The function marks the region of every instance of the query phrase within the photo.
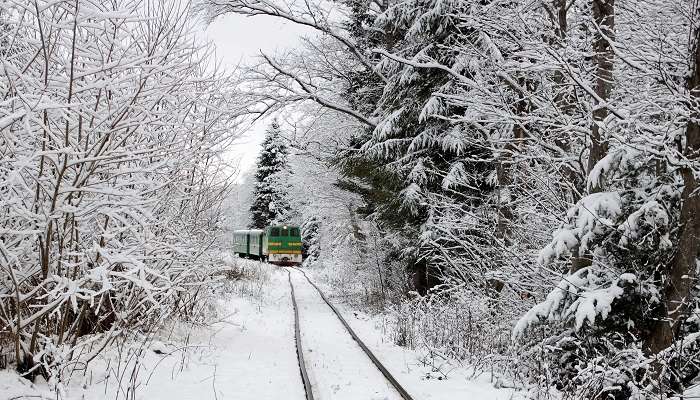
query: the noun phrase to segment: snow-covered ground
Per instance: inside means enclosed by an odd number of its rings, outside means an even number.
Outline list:
[[[304,356],[315,397],[322,399],[345,400],[401,400],[401,397],[365,355],[316,291],[299,272],[292,271],[291,275],[299,308],[301,333],[304,350]]]
[[[436,365],[424,362],[425,358],[420,351],[410,349],[396,345],[390,342],[382,332],[380,317],[366,314],[336,300],[331,299],[355,332],[410,394],[417,399],[444,400],[496,400],[515,399],[519,398],[520,393],[511,389],[496,388],[493,383],[495,379],[488,373],[476,373],[467,365],[462,365],[455,361],[443,361],[440,366],[440,371],[436,371]],[[329,287],[322,288],[328,294],[332,291]],[[315,279],[316,284],[321,283],[319,279]]]
[[[80,400],[114,399],[175,400],[273,400],[277,399],[294,400],[305,398],[295,353],[292,306],[286,270],[255,262],[247,262],[246,268],[258,269],[252,280],[238,282],[219,299],[219,319],[210,326],[193,328],[178,323],[159,333],[154,341],[146,347],[133,343],[113,348],[93,364],[83,376],[76,376],[57,393],[50,391],[47,382],[31,384],[10,371],[0,371],[0,400],[26,398]],[[315,397],[322,400],[400,400],[399,396],[353,340],[315,290],[298,272],[291,271],[299,308],[304,354]],[[385,342],[375,320],[338,304],[355,330],[408,391],[417,399],[444,400],[453,399],[493,400],[514,398],[511,390],[494,388],[485,374],[472,379],[469,368],[458,366],[449,373],[448,379],[438,380],[429,367],[419,363],[419,353]],[[142,355],[140,363],[135,363],[137,353]]]
[[[220,300],[220,320],[205,328],[193,328],[176,325],[162,332],[153,343],[143,350],[143,359],[133,380],[134,356],[129,363],[118,363],[120,349],[123,360],[140,348],[134,343],[119,349],[110,350],[94,364],[84,378],[75,377],[58,398],[73,400],[121,399],[130,398],[131,387],[136,387],[134,399],[155,400],[243,400],[305,399],[296,359],[290,293],[286,273],[266,265],[261,278],[253,282],[240,282]],[[33,398],[57,399],[57,394],[49,391],[46,383],[31,384],[9,371],[0,371],[0,400],[16,398],[21,395]],[[259,263],[249,262],[251,268],[260,268]]]
[[[455,361],[444,360],[434,364],[427,362],[425,357],[418,351],[398,346],[388,341],[379,328],[380,323],[379,319],[349,308],[339,303],[337,307],[351,326],[363,341],[400,382],[408,392],[418,399],[443,400],[454,400],[459,399],[472,400],[489,400],[512,399],[517,398],[518,393],[510,389],[496,389],[493,384],[495,380],[489,373],[479,373],[475,374],[473,369],[465,365],[461,365]]]

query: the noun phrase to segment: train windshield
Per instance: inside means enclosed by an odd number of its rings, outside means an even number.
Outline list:
[[[274,227],[270,229],[270,237],[300,237],[300,229],[297,227]]]

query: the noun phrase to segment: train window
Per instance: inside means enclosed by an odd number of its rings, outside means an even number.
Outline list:
[[[282,231],[280,235],[281,236],[285,237],[289,236],[289,231],[285,226],[283,229],[282,227]]]
[[[273,228],[272,227],[270,236],[276,237],[280,236],[280,229],[278,228]]]
[[[299,229],[300,228],[291,228],[290,236],[297,237],[295,236],[300,236]]]

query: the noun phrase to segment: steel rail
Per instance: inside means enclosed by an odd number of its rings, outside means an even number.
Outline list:
[[[401,395],[404,400],[415,400],[398,381],[379,360],[374,354],[359,337],[342,315],[328,299],[320,288],[308,277],[304,271],[294,267],[289,267],[301,273],[306,279],[316,290],[324,301],[331,309],[355,341],[385,378],[389,381],[397,392]],[[291,285],[291,273],[289,277]]]
[[[298,307],[295,296],[294,287],[291,278],[291,272],[287,269],[289,283],[291,290],[291,297],[293,306],[295,323],[294,325],[296,350],[300,374],[301,376],[305,392],[306,400],[314,400],[314,398],[305,363],[303,355],[303,349],[301,339]]]

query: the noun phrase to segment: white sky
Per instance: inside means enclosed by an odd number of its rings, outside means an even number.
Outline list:
[[[229,14],[218,19],[206,28],[204,33],[207,39],[213,41],[217,48],[217,56],[221,59],[223,67],[234,69],[237,65],[252,62],[261,50],[268,54],[295,47],[299,42],[300,36],[311,33],[309,29],[272,17],[264,16],[245,17],[238,15]],[[268,121],[260,121],[243,136],[231,150],[232,158],[240,160],[241,172],[239,179],[242,174],[254,166]]]

